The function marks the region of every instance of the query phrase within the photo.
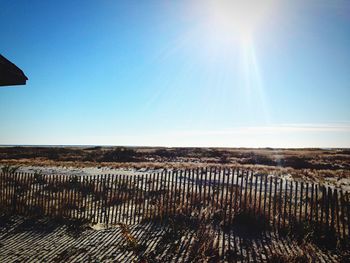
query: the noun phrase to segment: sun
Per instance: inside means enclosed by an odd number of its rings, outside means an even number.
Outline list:
[[[236,90],[243,94],[246,105],[250,108],[253,107],[258,108],[261,115],[265,122],[269,123],[270,119],[268,98],[264,85],[264,77],[262,65],[259,60],[259,53],[256,46],[261,37],[268,37],[273,30],[269,28],[278,20],[282,12],[282,5],[280,0],[192,0],[189,6],[190,10],[186,13],[191,15],[192,24],[189,24],[188,32],[186,40],[190,51],[189,55],[200,59],[201,65],[205,65],[209,70],[203,74],[205,79],[212,75],[214,79],[220,79],[221,81],[213,84],[208,92],[208,94],[220,91],[224,89],[235,92]],[[232,73],[222,77],[220,69],[225,68]],[[238,81],[234,82],[235,77]]]
[[[199,21],[200,30],[209,38],[208,41],[215,41],[219,45],[228,45],[238,41],[244,43],[251,41],[259,31],[264,29],[267,24],[268,19],[276,15],[277,14],[279,3],[275,0],[202,0],[200,1],[194,0],[192,7],[197,20]]]

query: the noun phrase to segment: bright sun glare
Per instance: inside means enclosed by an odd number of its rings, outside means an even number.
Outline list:
[[[217,41],[217,44],[232,44],[233,41],[239,41],[244,44],[252,39],[254,35],[258,33],[259,30],[263,30],[268,18],[269,18],[277,13],[277,4],[275,0],[267,0],[263,1],[255,0],[204,0],[200,1],[195,1],[195,9],[199,10],[199,19],[202,20],[200,24],[206,31],[211,39]]]
[[[271,24],[269,20],[274,18],[279,14],[280,4],[277,0],[192,0],[191,13],[197,24],[191,30],[189,38],[195,41],[199,41],[201,53],[204,59],[207,59],[207,63],[214,61],[220,64],[227,60],[240,64],[242,81],[238,88],[244,89],[248,106],[253,105],[260,108],[261,113],[267,123],[269,122],[269,116],[263,82],[263,78],[254,42],[267,32],[268,28]],[[212,86],[212,92],[217,92],[219,87]],[[221,74],[214,69],[210,74]],[[237,50],[240,57],[237,61],[237,52]]]

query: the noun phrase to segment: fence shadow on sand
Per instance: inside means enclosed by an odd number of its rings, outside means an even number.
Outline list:
[[[122,261],[129,257],[148,262],[172,260],[187,262],[196,261],[206,258],[214,262],[220,260],[239,261],[243,258],[258,261],[274,258],[283,260],[288,250],[293,258],[302,259],[322,256],[326,262],[335,260],[330,255],[320,250],[335,251],[340,255],[348,253],[349,225],[349,193],[322,185],[288,179],[280,175],[270,175],[231,169],[214,168],[187,170],[175,170],[146,174],[126,175],[72,176],[19,173],[0,173],[0,204],[2,211],[8,215],[20,215],[33,220],[40,218],[50,218],[50,223],[38,225],[31,229],[24,225],[13,228],[33,236],[54,234],[61,225],[70,231],[80,224],[100,224],[106,228],[95,233],[89,230],[73,241],[62,246],[72,250],[65,253],[73,260],[76,249],[77,259],[83,257],[80,252],[88,249],[83,244],[94,242],[95,251],[100,241],[102,247],[98,251],[98,256],[111,256],[118,261]],[[59,250],[56,254],[62,261],[65,256]],[[91,257],[97,256],[94,252],[90,252]],[[52,220],[60,224],[55,225]]]

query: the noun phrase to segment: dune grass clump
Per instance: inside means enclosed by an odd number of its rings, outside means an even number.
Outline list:
[[[247,209],[249,210],[244,210],[240,211],[234,216],[231,227],[237,234],[253,236],[257,236],[271,229],[270,223],[268,218],[262,214],[256,213],[251,209]]]
[[[15,174],[18,170],[21,167],[19,166],[12,166],[8,164],[6,164],[2,167],[1,168],[1,173],[6,174]]]
[[[295,240],[300,244],[304,244],[308,242],[311,242],[321,248],[329,250],[335,250],[349,245],[349,241],[341,241],[339,238],[335,229],[327,225],[315,222],[311,222],[307,220],[304,220],[300,222],[295,220],[296,221],[291,222],[287,230],[284,230],[288,236]]]
[[[309,263],[311,259],[308,258],[306,254],[302,252],[297,255],[292,255],[288,253],[282,253],[278,251],[274,250],[272,254],[270,255],[269,260],[270,263]]]

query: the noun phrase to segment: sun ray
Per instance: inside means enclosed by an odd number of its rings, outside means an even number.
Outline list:
[[[281,5],[275,0],[260,1],[252,0],[192,0],[192,6],[194,21],[191,33],[193,43],[191,45],[192,51],[195,43],[201,43],[194,52],[202,53],[203,61],[208,64],[217,63],[218,67],[210,72],[211,75],[220,74],[219,69],[223,63],[230,64],[225,61],[230,60],[241,66],[242,76],[242,87],[230,85],[232,89],[244,89],[246,108],[254,107],[261,115],[260,118],[252,114],[251,119],[262,119],[266,123],[270,123],[270,118],[267,100],[261,67],[255,47],[255,39],[259,38],[261,33],[268,25],[267,21],[270,16],[278,14],[278,10]],[[228,79],[224,79],[213,83],[211,92],[222,92],[221,88],[230,86],[226,84],[233,82]],[[240,56],[242,61],[237,60]]]
[[[270,123],[270,117],[269,113],[267,100],[265,92],[264,85],[260,68],[256,54],[256,51],[252,41],[245,41],[242,45],[243,62],[244,80],[244,85],[246,93],[247,102],[250,104],[252,103],[251,101],[252,95],[258,99],[253,102],[258,104],[259,110],[261,110],[265,123]]]

